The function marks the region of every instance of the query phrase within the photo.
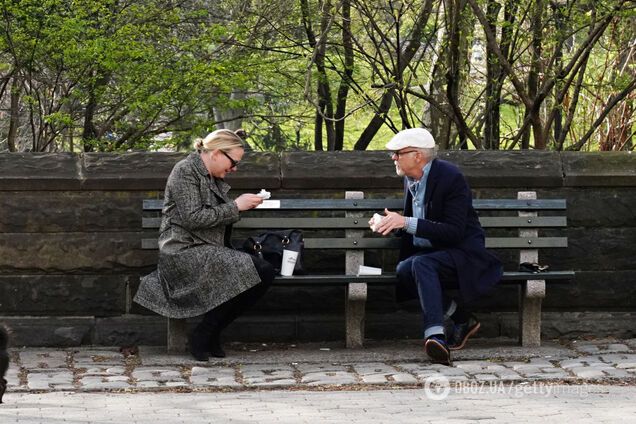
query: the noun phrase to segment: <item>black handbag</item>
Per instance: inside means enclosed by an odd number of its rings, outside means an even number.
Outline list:
[[[294,269],[294,274],[300,274],[304,273],[302,262],[304,246],[303,235],[300,230],[295,229],[293,230],[269,231],[248,238],[243,245],[243,251],[260,257],[272,264],[277,274],[280,273],[283,253],[283,249],[299,252]]]

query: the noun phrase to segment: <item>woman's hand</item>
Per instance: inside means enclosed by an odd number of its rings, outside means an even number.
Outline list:
[[[375,231],[383,235],[388,235],[391,231],[404,228],[406,222],[406,218],[400,214],[395,212],[392,212],[385,208],[385,215],[379,223],[375,227]]]
[[[263,198],[255,194],[246,193],[241,195],[234,200],[239,210],[239,211],[243,211],[255,208],[263,202]]]

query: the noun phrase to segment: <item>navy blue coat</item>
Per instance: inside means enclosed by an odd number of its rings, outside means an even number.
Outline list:
[[[501,263],[498,258],[486,250],[484,233],[472,204],[472,193],[462,173],[454,164],[438,159],[434,159],[428,176],[424,201],[425,207],[425,219],[418,219],[416,235],[430,240],[434,250],[444,250],[449,253],[457,269],[457,281],[461,298],[465,302],[469,302],[490,291],[499,281],[503,272]],[[418,248],[413,245],[413,236],[401,230],[401,240],[400,261],[418,252]],[[412,216],[412,197],[405,180],[405,195],[404,216]],[[396,294],[399,301],[413,298],[412,291],[398,285]]]

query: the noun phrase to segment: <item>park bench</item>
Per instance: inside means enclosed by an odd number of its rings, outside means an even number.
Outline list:
[[[360,265],[364,265],[366,250],[399,249],[399,239],[395,237],[382,237],[369,231],[368,221],[374,212],[382,212],[385,207],[391,210],[402,211],[404,199],[364,199],[363,192],[346,192],[344,199],[286,199],[265,201],[259,208],[243,213],[241,220],[234,225],[234,233],[253,234],[270,229],[302,229],[305,233],[305,255],[306,259],[333,249],[344,251],[344,261],[340,271],[327,274],[310,270],[307,274],[287,277],[277,276],[273,285],[284,286],[302,285],[311,286],[345,286],[345,305],[346,347],[362,347],[364,338],[365,305],[368,285],[389,285],[395,283],[394,265],[384,267],[381,275],[356,275]],[[486,232],[486,248],[518,251],[518,263],[539,263],[539,249],[567,248],[567,238],[563,236],[539,236],[539,229],[563,229],[568,224],[564,215],[567,202],[563,199],[536,199],[536,192],[518,192],[518,199],[474,199],[473,205],[480,215],[480,221]],[[545,295],[546,281],[563,282],[574,278],[574,271],[522,272],[516,268],[505,271],[500,285],[516,284],[520,287],[519,336],[522,346],[540,346],[541,303]],[[184,351],[187,339],[187,320],[168,319],[168,351]],[[148,199],[143,201],[143,228],[156,230],[160,224],[163,199]],[[142,249],[158,249],[156,237],[142,239]],[[505,233],[493,236],[499,230]]]

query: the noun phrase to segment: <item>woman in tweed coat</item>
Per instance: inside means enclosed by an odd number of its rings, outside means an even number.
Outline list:
[[[160,227],[158,267],[156,271],[144,277],[134,301],[164,316],[172,318],[183,318],[205,315],[190,337],[190,351],[197,360],[208,361],[210,353],[216,357],[225,357],[220,341],[220,332],[247,308],[263,295],[275,277],[273,267],[265,261],[232,248],[230,242],[231,225],[239,220],[239,212],[255,208],[264,200],[256,194],[244,194],[233,200],[227,194],[230,187],[223,179],[229,172],[235,172],[244,152],[242,140],[231,130],[218,130],[211,133],[203,140],[197,140],[194,145],[196,151],[175,165],[168,179],[165,191],[162,223]]]

